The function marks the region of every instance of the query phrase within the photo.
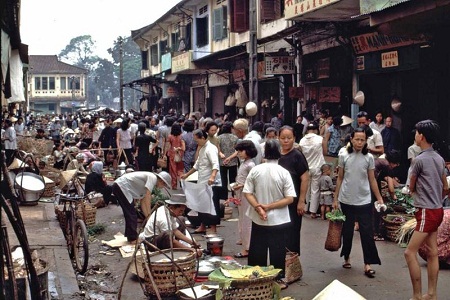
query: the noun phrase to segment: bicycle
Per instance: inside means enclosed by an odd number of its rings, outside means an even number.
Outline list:
[[[78,205],[84,205],[84,201],[86,201],[86,197],[82,197],[77,195],[72,196],[65,194],[58,193],[56,196],[57,203],[63,205],[62,213],[65,217],[65,222],[64,233],[67,243],[68,250],[70,258],[74,261],[75,268],[80,274],[84,274],[87,271],[89,255],[88,246],[88,235],[86,226],[84,221],[77,216],[77,209]]]

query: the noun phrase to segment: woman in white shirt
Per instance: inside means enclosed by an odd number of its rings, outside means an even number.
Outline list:
[[[119,163],[123,161],[125,161],[125,156],[128,163],[126,164],[133,164],[134,160],[132,152],[132,143],[133,137],[131,133],[129,122],[129,119],[124,119],[126,120],[123,120],[120,127],[117,131],[116,139],[116,143],[119,149],[119,153],[121,153],[120,159]]]

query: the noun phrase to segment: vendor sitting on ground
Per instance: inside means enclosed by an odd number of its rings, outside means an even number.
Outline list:
[[[186,200],[184,195],[172,195],[171,199],[165,201],[167,205],[163,205],[156,209],[150,216],[144,228],[144,231],[140,234],[139,238],[147,241],[159,249],[168,249],[172,247],[175,248],[196,248],[198,257],[202,255],[202,250],[200,250],[198,245],[193,238],[187,237],[182,231],[186,232],[185,229],[179,230],[185,226],[178,224],[177,218],[184,214],[186,207]],[[172,246],[170,238],[172,235]],[[149,250],[153,251],[156,249],[151,249]]]
[[[80,153],[76,155],[76,158],[71,161],[68,165],[66,170],[77,170],[77,174],[80,180],[84,183],[86,179],[86,177],[89,173],[84,167],[83,165],[85,157],[82,153]]]
[[[85,193],[88,194],[93,191],[99,193],[103,194],[103,200],[95,203],[94,204],[97,208],[107,206],[110,202],[116,204],[117,201],[112,193],[112,187],[107,184],[105,175],[103,173],[103,163],[99,161],[95,161],[91,163],[91,173],[87,175],[85,185]]]

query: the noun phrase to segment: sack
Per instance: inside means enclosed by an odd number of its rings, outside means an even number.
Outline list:
[[[325,244],[325,249],[329,251],[337,251],[340,249],[341,245],[341,238],[343,223],[342,221],[329,221],[329,224],[327,236]]]
[[[163,158],[158,158],[157,163],[157,167],[160,168],[164,169],[167,168],[167,160]]]
[[[291,251],[287,250],[286,254],[285,265],[285,279],[287,283],[291,283],[298,280],[302,277],[303,273],[301,264],[299,256],[299,254]]]
[[[234,95],[233,94],[229,94],[226,100],[225,105],[226,106],[233,106],[235,105],[237,100],[236,99]]]
[[[177,163],[182,161],[181,155],[177,152],[175,152],[174,161]]]

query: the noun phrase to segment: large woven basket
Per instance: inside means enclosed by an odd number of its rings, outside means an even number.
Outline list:
[[[339,221],[329,221],[329,225],[328,229],[327,236],[325,243],[325,249],[329,251],[337,251],[340,249],[341,245],[341,239],[343,224],[343,222]]]
[[[275,283],[275,279],[276,275],[264,277],[254,279],[244,280],[233,280],[228,288],[221,289],[223,296],[222,300],[273,300],[273,285],[277,283]]]
[[[387,215],[382,217],[386,231],[386,237],[391,241],[395,242],[397,241],[400,227],[407,221],[414,217],[409,215],[403,214],[399,214],[395,215],[389,214]],[[399,217],[397,220],[394,218]]]
[[[163,254],[156,252],[149,255],[147,262],[153,279],[161,296],[173,296],[180,290],[194,285],[197,268],[196,255],[195,250],[187,249],[176,248],[170,249],[162,250]],[[141,261],[144,272],[145,287],[147,294],[156,295],[156,292],[151,280],[144,261]],[[171,262],[172,253],[175,264]]]
[[[84,202],[81,204],[77,205],[77,217],[83,220],[88,227],[96,224],[96,216],[97,208],[92,204],[88,202]]]

